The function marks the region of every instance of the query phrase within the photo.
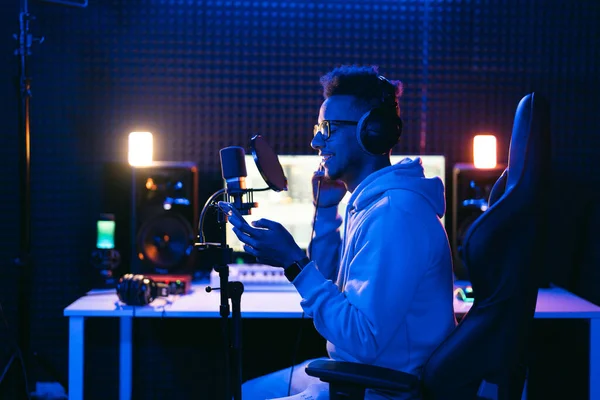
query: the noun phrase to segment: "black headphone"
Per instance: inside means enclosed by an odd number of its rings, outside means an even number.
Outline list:
[[[119,300],[128,305],[135,306],[140,306],[149,304],[158,297],[167,297],[169,294],[169,288],[167,284],[159,283],[156,282],[150,278],[143,275],[125,274],[119,280],[116,287],[116,290]]]
[[[372,155],[376,155],[387,154],[398,141],[401,135],[403,127],[402,119],[399,116],[399,106],[396,97],[396,86],[383,76],[378,76],[382,91],[381,104],[365,113],[358,122],[356,134],[358,142],[365,152]]]

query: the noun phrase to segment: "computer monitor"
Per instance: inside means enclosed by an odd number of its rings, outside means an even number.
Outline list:
[[[249,221],[265,218],[279,222],[290,232],[299,246],[306,250],[311,238],[314,209],[312,198],[311,178],[321,162],[321,157],[316,155],[279,155],[278,157],[288,181],[288,191],[277,192],[270,190],[253,193],[254,201],[258,203],[258,207],[252,209],[252,215],[244,217]],[[430,177],[438,176],[444,183],[445,179],[445,157],[441,155],[425,155],[419,156],[422,160],[425,176]],[[246,184],[248,188],[258,189],[267,187],[258,170],[252,156],[246,155],[246,161],[247,173]],[[226,236],[228,245],[236,252],[243,252],[243,246],[232,230],[231,225],[227,224]],[[348,193],[340,203],[339,212],[343,219],[350,194]],[[392,165],[407,157],[413,158],[418,157],[411,155],[394,155],[390,157]]]

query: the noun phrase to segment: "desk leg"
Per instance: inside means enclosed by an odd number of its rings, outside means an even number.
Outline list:
[[[68,375],[68,394],[69,400],[83,400],[84,368],[84,317],[81,317],[69,317],[69,352]]]
[[[133,317],[120,317],[120,360],[119,400],[130,400],[132,396],[132,321]]]
[[[589,391],[590,389],[589,398],[591,400],[600,400],[600,318],[592,318],[590,321],[590,344],[589,381]]]

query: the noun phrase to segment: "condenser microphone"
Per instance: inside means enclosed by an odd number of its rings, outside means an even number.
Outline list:
[[[226,184],[226,194],[230,197],[232,205],[244,215],[250,214],[250,208],[243,202],[243,195],[249,192],[246,186],[246,181],[247,173],[245,161],[245,152],[243,148],[238,146],[230,146],[220,150],[220,156],[222,176]]]

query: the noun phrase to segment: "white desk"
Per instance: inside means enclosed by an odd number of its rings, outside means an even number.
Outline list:
[[[190,294],[155,300],[151,305],[142,307],[125,306],[119,303],[116,294],[95,294],[84,296],[65,308],[64,316],[69,317],[69,400],[83,400],[84,362],[84,321],[86,317],[120,317],[120,349],[119,362],[120,368],[119,399],[124,400],[131,400],[132,386],[132,318],[219,318],[220,292],[205,293],[205,285],[196,285]],[[561,288],[539,289],[535,318],[570,319],[589,319],[590,323],[590,384],[590,400],[600,400],[600,380],[592,377],[600,378],[600,307],[594,305]],[[301,318],[300,295],[296,291],[276,292],[245,291],[242,297],[242,318]],[[464,314],[470,309],[471,303],[454,300],[454,309],[457,314]]]

